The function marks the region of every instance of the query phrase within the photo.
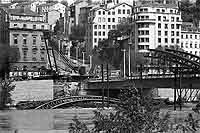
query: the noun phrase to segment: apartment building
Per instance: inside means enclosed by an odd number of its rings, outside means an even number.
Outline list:
[[[137,25],[137,29],[138,33],[137,38],[138,38],[137,43],[139,52],[147,52],[150,47],[150,49],[154,49],[156,48],[160,45],[164,46],[165,45],[180,45],[181,41],[181,26],[182,24],[181,13],[178,9],[177,5],[175,4],[159,4],[150,3],[146,4],[143,4],[139,6],[136,6],[136,10],[135,17]]]
[[[96,7],[90,10],[88,21],[89,21],[88,27],[86,35],[87,36],[86,43],[87,44],[86,49],[88,54],[91,53],[92,48],[93,48],[96,46],[98,46],[99,41],[103,40],[108,38],[108,32],[111,30],[116,29],[116,27],[119,23],[123,22],[128,21],[132,14],[132,6],[127,4],[128,3],[121,3],[113,6],[101,7]],[[108,7],[110,8],[107,8]]]
[[[192,23],[183,23],[181,33],[181,43],[180,47],[185,51],[192,54],[199,56],[200,56],[200,29],[195,27],[194,27]]]
[[[43,36],[43,32],[49,30],[49,26],[46,22],[44,17],[30,10],[20,9],[10,9],[8,10],[9,16],[9,28],[10,32],[9,34],[10,40],[10,45],[13,46],[17,46],[19,49],[20,54],[20,58],[18,62],[12,64],[12,70],[20,70],[37,71],[41,68],[46,68],[47,66],[47,60],[46,49]]]

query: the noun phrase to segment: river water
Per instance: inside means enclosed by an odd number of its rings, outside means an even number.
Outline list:
[[[91,120],[89,120],[93,117],[93,113],[92,113],[94,109],[82,109],[75,108],[71,109],[66,109],[44,110],[17,110],[1,111],[0,114],[0,133],[67,133],[68,131],[69,124],[71,123],[74,116],[78,116],[79,120],[86,122],[90,125],[91,125]],[[14,92],[12,92],[12,97],[15,103],[20,102],[18,101],[37,100],[49,100],[53,98],[53,81],[49,80],[44,80],[42,81],[25,81],[15,82],[16,88]],[[159,89],[158,94],[162,97],[167,97],[171,100],[173,100],[173,89]]]
[[[53,110],[19,110],[1,111],[0,114],[0,133],[67,133],[69,125],[72,121],[72,120],[76,115],[78,117],[80,121],[84,121],[85,122],[89,125],[91,124],[91,120],[89,119],[93,117],[93,109],[57,109]]]

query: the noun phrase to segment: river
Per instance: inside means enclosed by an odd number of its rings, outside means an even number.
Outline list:
[[[69,124],[71,123],[74,116],[78,116],[80,121],[84,121],[89,123],[87,124],[91,124],[91,122],[90,118],[94,117],[93,116],[93,112],[92,114],[93,109],[82,109],[75,108],[71,109],[66,109],[44,110],[15,110],[1,111],[0,114],[0,133],[67,133],[68,131]],[[12,92],[12,97],[15,102],[16,103],[20,101],[33,100],[49,100],[53,98],[53,80],[33,81],[29,80],[31,81],[25,81],[15,82],[16,88],[14,92]],[[167,97],[171,100],[173,100],[173,89],[159,89],[158,94],[162,97]]]
[[[17,110],[1,111],[0,114],[0,133],[67,133],[68,131],[69,124],[71,123],[74,116],[78,116],[79,120],[87,123],[90,124],[91,122],[90,118],[94,117],[93,116],[93,112],[92,114],[93,109],[77,109],[73,108],[75,109],[65,109],[45,110]]]

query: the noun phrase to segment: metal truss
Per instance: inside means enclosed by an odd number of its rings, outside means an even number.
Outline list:
[[[53,100],[41,105],[36,108],[37,109],[53,109],[66,105],[71,106],[69,105],[73,105],[73,103],[77,103],[77,102],[81,103],[86,102],[103,102],[118,103],[119,100],[114,98],[108,98],[106,97],[102,98],[102,96],[92,96],[86,95],[88,96],[78,96],[66,97]]]

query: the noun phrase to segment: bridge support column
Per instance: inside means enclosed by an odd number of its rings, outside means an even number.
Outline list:
[[[176,96],[177,82],[177,73],[175,71],[174,76],[174,110],[176,110]]]

